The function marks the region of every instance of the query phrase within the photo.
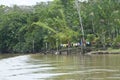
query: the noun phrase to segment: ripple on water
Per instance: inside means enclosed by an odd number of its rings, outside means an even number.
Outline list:
[[[59,75],[61,74],[52,73],[54,74],[50,73],[43,73],[44,71],[48,72],[46,71],[50,72],[48,71],[55,69],[53,66],[52,68],[50,64],[41,63],[43,64],[35,65],[28,63],[29,57],[30,56],[19,56],[17,57],[16,57],[5,59],[0,60],[0,73],[3,73],[1,74],[0,75],[0,80],[22,80],[20,79],[27,80],[34,80],[46,78]]]
[[[116,80],[114,79],[120,80],[120,77],[107,77],[107,79],[112,80]]]
[[[50,80],[51,77],[51,80],[56,80],[58,79],[57,78],[61,78],[58,80],[62,80],[61,79],[62,76],[63,80],[76,80],[74,79],[77,75],[77,80],[82,77],[85,80],[106,80],[104,79],[111,80],[120,80],[119,68],[117,67],[116,69],[115,67],[113,68],[112,66],[108,68],[108,66],[103,66],[98,64],[95,65],[91,63],[87,64],[88,63],[82,64],[79,60],[79,56],[77,63],[74,63],[74,60],[72,60],[71,56],[69,60],[69,56],[65,57],[66,58],[61,58],[63,56],[60,56],[60,60],[59,59],[59,55],[57,59],[52,57],[49,57],[49,59],[43,57],[42,59],[41,56],[39,60],[39,58],[32,58],[28,55],[23,55],[25,56],[11,57],[13,58],[1,59],[0,62],[0,80],[46,80],[46,79]],[[105,75],[101,75],[104,73],[105,73]],[[114,59],[109,59],[112,60]],[[100,61],[95,61],[98,62]],[[52,79],[55,78],[56,78],[56,79]],[[68,79],[63,79],[66,78]],[[118,65],[117,63],[116,65]],[[103,78],[100,78],[101,77]]]

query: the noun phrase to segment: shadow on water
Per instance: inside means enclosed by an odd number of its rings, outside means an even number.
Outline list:
[[[3,59],[16,56],[21,55],[19,54],[0,54],[0,59]]]
[[[0,59],[0,72],[3,74],[0,74],[0,80],[37,80],[119,80],[120,78],[120,65],[119,63],[120,59],[120,55],[91,55],[87,56],[81,55],[45,55],[37,54],[33,54],[31,55],[13,56],[12,56],[8,58]]]

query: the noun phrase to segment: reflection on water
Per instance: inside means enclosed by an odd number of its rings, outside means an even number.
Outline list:
[[[120,80],[120,55],[92,55],[88,56],[76,55],[67,55],[69,56],[63,55],[47,55],[33,54],[31,55],[13,56],[6,57],[6,55],[0,55],[1,59],[0,57],[0,80]]]

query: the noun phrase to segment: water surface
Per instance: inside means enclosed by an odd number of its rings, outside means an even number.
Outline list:
[[[87,56],[79,55],[46,55],[36,54],[32,54],[30,55],[23,55],[19,56],[13,55],[0,55],[0,80],[120,80],[120,56],[119,54],[115,55],[111,54],[103,55],[91,55]]]

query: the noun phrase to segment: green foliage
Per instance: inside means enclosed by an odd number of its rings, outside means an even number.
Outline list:
[[[113,46],[114,48],[117,47],[119,48],[120,46],[120,35],[118,36],[114,39]]]
[[[88,34],[87,37],[87,41],[91,42],[95,39],[95,35],[93,34]]]
[[[40,22],[37,22],[32,24],[33,25],[37,25],[44,28],[49,30],[55,33],[56,33],[56,31],[48,26],[44,23]]]
[[[13,7],[9,7],[2,5],[0,7],[0,52],[28,52],[33,52],[33,46],[35,52],[38,52],[45,49],[46,47],[46,43],[48,44],[48,48],[51,49],[56,48],[56,42],[58,46],[62,43],[73,42],[79,42],[81,38],[82,34],[81,33],[81,29],[80,25],[77,11],[74,0],[54,0],[53,2],[45,3],[43,2],[38,4],[34,6],[23,6],[25,7],[14,5]],[[119,47],[120,41],[119,35],[120,35],[120,8],[120,2],[116,0],[90,0],[87,2],[79,2],[83,26],[84,27],[85,35],[86,40],[95,43],[91,46],[100,47],[102,47],[106,45],[111,45],[112,43],[114,47]]]

